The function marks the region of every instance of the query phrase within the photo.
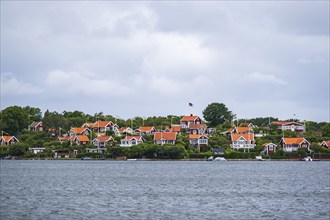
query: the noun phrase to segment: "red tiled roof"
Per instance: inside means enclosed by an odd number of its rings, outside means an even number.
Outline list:
[[[246,140],[249,140],[254,141],[254,135],[250,133],[251,134],[240,134],[232,133],[231,138],[232,141],[236,141],[241,137],[242,137]]]
[[[128,128],[126,127],[122,127],[117,130],[121,133],[122,133]]]
[[[200,117],[196,116],[185,116],[180,120],[183,121],[194,121]]]
[[[154,135],[154,140],[176,140],[176,132],[155,132]]]
[[[142,137],[140,136],[127,136],[123,139],[125,140],[129,140],[136,139],[138,141],[143,141]]]
[[[208,127],[204,124],[189,124],[189,129],[198,129],[202,127],[206,128]]]
[[[322,145],[326,145],[324,146],[330,147],[330,140],[326,141],[324,141],[320,144]]]
[[[181,130],[181,126],[179,125],[175,125],[171,127],[172,132],[180,132]]]
[[[93,124],[93,128],[97,128],[106,127],[110,124],[112,124],[112,122],[110,121],[98,121]]]
[[[236,127],[236,131],[239,133],[242,133],[252,131],[252,129],[248,127]]]
[[[198,139],[202,137],[204,137],[208,138],[207,135],[193,134],[189,134],[189,139]]]
[[[1,136],[1,139],[5,140],[3,141],[6,142],[6,143],[10,141],[14,138],[14,140],[18,141],[16,137],[12,136]]]
[[[110,136],[100,136],[96,138],[93,140],[97,140],[99,142],[107,142],[111,140],[113,138]]]
[[[88,136],[84,135],[77,135],[76,138],[80,141],[84,142],[88,142],[89,140]]]
[[[74,127],[70,129],[76,134],[80,134],[82,133],[87,129],[83,127]]]
[[[299,145],[300,144],[306,140],[305,138],[282,138],[283,142],[286,144],[291,144],[289,145],[295,144]]]
[[[155,130],[154,126],[140,126],[138,130],[140,130],[142,132],[152,132],[150,131]]]

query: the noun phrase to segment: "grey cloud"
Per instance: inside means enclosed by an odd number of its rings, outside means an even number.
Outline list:
[[[13,93],[11,97],[3,95],[3,108],[14,103],[20,103],[43,108],[51,108],[63,110],[77,109],[93,113],[101,111],[123,117],[175,114],[179,115],[195,111],[199,116],[209,102],[225,102],[233,112],[243,117],[263,116],[271,112],[264,106],[280,106],[287,105],[290,110],[297,106],[301,109],[309,109],[300,114],[312,120],[329,120],[328,107],[323,104],[329,101],[328,87],[329,69],[329,17],[328,2],[210,2],[33,2],[1,2],[1,73],[11,73],[12,80],[2,81],[2,86],[15,82],[27,90],[37,88],[34,92],[36,99],[32,99],[26,95]],[[274,107],[271,113],[275,116],[286,116],[281,108]],[[186,102],[194,102],[195,109],[186,108]],[[81,106],[80,99],[89,99],[88,105]],[[92,93],[83,89],[89,86],[96,88]],[[320,106],[312,111],[310,105]],[[105,96],[110,103],[104,101]]]

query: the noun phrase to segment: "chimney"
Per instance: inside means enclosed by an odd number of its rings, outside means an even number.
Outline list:
[[[193,114],[190,114],[190,116],[193,116]]]

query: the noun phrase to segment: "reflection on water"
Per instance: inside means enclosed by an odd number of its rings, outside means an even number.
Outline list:
[[[173,219],[330,219],[330,162],[309,162],[265,161],[261,162],[251,161],[228,161],[224,162],[188,161],[1,161],[1,176],[0,219]]]

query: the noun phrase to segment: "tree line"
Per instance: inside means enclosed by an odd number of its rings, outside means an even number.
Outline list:
[[[47,110],[43,115],[40,108],[27,106],[26,107],[14,106],[10,106],[0,112],[0,129],[10,135],[17,135],[29,126],[33,122],[42,121],[44,129],[47,130],[50,128],[61,129],[68,131],[72,127],[80,127],[84,122],[111,121],[121,127],[131,127],[135,129],[142,125],[149,126],[154,126],[159,129],[163,128],[172,124],[180,124],[183,115],[175,116],[177,115],[158,116],[142,117],[138,116],[128,119],[123,119],[117,116],[107,115],[102,112],[96,113],[92,115],[79,111],[64,111],[61,113]],[[251,123],[259,127],[269,127],[271,121],[278,121],[278,118],[272,117],[260,117],[249,119],[236,119],[234,114],[222,103],[211,103],[203,110],[203,117],[208,126],[217,128],[218,131],[222,131],[230,128],[232,124],[247,126],[247,124]],[[322,122],[306,121],[305,123],[308,132],[312,132],[321,133],[325,136],[330,136],[330,124],[326,122]],[[297,119],[288,119],[285,121],[297,121]]]

